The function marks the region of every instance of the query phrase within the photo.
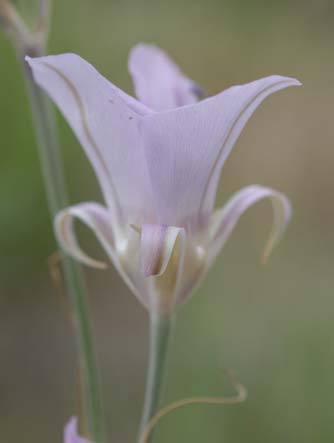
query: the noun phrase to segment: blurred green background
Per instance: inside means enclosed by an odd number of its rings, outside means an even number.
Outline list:
[[[191,406],[173,413],[160,423],[157,435],[157,442],[304,443],[332,443],[334,439],[334,174],[334,3],[329,0],[168,0],[114,0],[56,0],[49,46],[51,53],[76,52],[94,64],[102,73],[127,91],[133,91],[126,64],[129,49],[139,41],[154,42],[169,52],[185,72],[213,94],[233,84],[244,83],[269,74],[280,74],[298,77],[305,86],[284,91],[267,99],[247,125],[223,171],[218,200],[219,204],[244,185],[258,183],[277,188],[290,196],[294,206],[294,217],[285,237],[266,266],[261,266],[259,258],[271,220],[269,204],[261,203],[245,215],[204,284],[179,313],[170,360],[165,402],[196,395],[217,395],[233,393],[221,371],[222,366],[233,368],[248,389],[249,397],[244,404],[236,406]],[[62,426],[76,410],[74,345],[64,306],[51,282],[46,261],[56,248],[48,215],[29,111],[19,67],[8,41],[0,34],[0,116],[1,120],[0,211],[0,438],[3,443],[62,442]],[[140,413],[146,370],[148,323],[147,314],[113,270],[107,272],[87,270],[98,355],[101,364],[110,442],[134,443]],[[78,143],[62,117],[58,115],[62,145],[72,202],[101,199],[94,175]],[[91,235],[82,231],[87,248],[97,255],[102,253]],[[20,2],[28,13],[30,1]]]

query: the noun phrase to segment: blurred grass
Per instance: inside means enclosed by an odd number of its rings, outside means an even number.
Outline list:
[[[221,372],[221,366],[234,368],[250,392],[247,402],[237,407],[195,406],[176,412],[162,421],[157,435],[161,443],[172,441],[254,443],[310,442],[332,443],[334,434],[333,380],[334,364],[334,303],[333,299],[334,223],[333,191],[334,187],[333,113],[334,97],[334,5],[329,0],[297,1],[208,0],[113,2],[98,0],[59,0],[55,3],[50,52],[76,52],[92,62],[101,72],[127,91],[133,90],[126,68],[128,50],[138,41],[155,42],[170,52],[186,73],[199,82],[212,94],[230,85],[245,82],[273,73],[298,77],[305,86],[282,92],[268,99],[255,114],[242,135],[224,170],[218,199],[221,203],[233,192],[246,184],[259,183],[278,188],[289,195],[294,205],[294,218],[287,234],[267,266],[261,267],[258,259],[270,222],[269,208],[261,204],[244,217],[216,265],[199,291],[180,312],[171,359],[166,401],[193,395],[220,395],[231,390]],[[75,364],[70,334],[63,307],[49,279],[46,262],[55,247],[47,211],[27,104],[17,63],[8,42],[0,35],[1,115],[0,210],[0,345],[2,361],[0,368],[0,418],[1,440],[7,443],[46,441],[53,443],[61,441],[62,425],[75,410]],[[147,348],[147,315],[112,270],[106,273],[88,271],[97,342],[103,373],[111,441],[133,442],[143,394]],[[59,115],[64,158],[73,202],[101,198],[90,167],[71,131]],[[90,235],[87,246],[100,253]]]

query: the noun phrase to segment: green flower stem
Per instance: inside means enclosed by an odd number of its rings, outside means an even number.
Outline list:
[[[90,321],[88,301],[83,277],[80,267],[70,258],[63,256],[62,263],[66,287],[71,301],[77,351],[84,393],[84,408],[87,416],[90,435],[95,443],[105,443],[105,435],[103,405],[98,372],[95,358]],[[48,203],[52,219],[58,211],[69,205],[68,201],[58,141],[54,110],[49,100],[34,81],[29,67],[22,56],[24,76],[31,107],[37,139],[42,170],[45,184]],[[36,56],[42,55],[43,51],[36,46],[23,53]]]
[[[40,0],[36,31],[32,32],[9,0],[0,0],[0,24],[8,35],[22,64],[26,87],[30,103],[40,159],[50,213],[53,219],[58,212],[68,205],[68,200],[58,140],[54,109],[45,94],[34,82],[30,68],[24,60],[26,55],[34,57],[45,55],[44,47],[47,37],[50,14],[51,0]],[[87,296],[84,280],[80,267],[70,258],[62,256],[62,265],[66,288],[70,299],[80,373],[79,378],[82,383],[82,396],[84,419],[87,420],[89,436],[93,439],[94,443],[105,443],[105,435],[103,405],[99,381],[99,376],[95,359]]]
[[[148,371],[145,396],[144,405],[140,428],[138,439],[139,443],[142,443],[142,437],[147,426],[151,419],[158,411],[162,391],[168,351],[173,322],[173,317],[156,313],[150,313],[150,343],[149,354]],[[150,442],[152,441],[152,435],[151,433]]]

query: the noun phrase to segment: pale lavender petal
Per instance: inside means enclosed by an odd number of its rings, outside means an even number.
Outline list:
[[[74,222],[76,218],[88,226],[94,233],[109,256],[113,255],[114,243],[113,234],[110,221],[111,218],[108,210],[100,205],[95,203],[83,203],[65,209],[58,213],[55,219],[55,231],[58,242],[65,251],[74,258],[89,266],[102,269],[107,267],[106,263],[93,259],[83,252],[78,243],[74,230]]]
[[[241,86],[234,86],[218,95],[205,100],[199,103],[174,110],[150,115],[143,118],[140,125],[144,140],[149,173],[154,187],[154,197],[160,223],[179,226],[191,226],[206,222],[214,204],[215,195],[221,168],[246,123],[254,111],[268,95],[286,87],[300,84],[296,79],[277,76],[272,76]]]
[[[91,443],[88,439],[81,437],[78,432],[78,421],[76,417],[72,417],[66,425],[64,429],[64,443]]]
[[[73,54],[63,54],[63,55],[44,57],[27,60],[32,69],[35,80],[51,97],[61,110],[76,134],[92,163],[102,188],[106,202],[111,207],[115,219],[124,217],[124,213],[129,214],[140,214],[143,209],[142,201],[145,196],[145,210],[148,214],[152,210],[151,205],[150,183],[148,179],[145,161],[141,146],[138,125],[142,115],[147,114],[149,110],[106,80],[88,63],[78,56]]]
[[[219,253],[230,236],[239,219],[247,209],[259,201],[269,197],[272,204],[274,217],[273,224],[270,235],[265,247],[262,258],[263,262],[267,260],[272,250],[282,236],[291,217],[291,206],[289,201],[285,195],[270,188],[256,185],[252,185],[242,189],[238,192],[229,200],[227,204],[213,214],[210,229],[210,239],[207,247],[209,255],[209,262],[211,263]]]
[[[138,44],[132,50],[129,57],[129,70],[133,78],[136,94],[139,100],[150,108],[157,111],[179,107],[197,102],[202,93],[201,88],[195,83],[184,75],[177,66],[164,51],[154,45],[146,44]]]
[[[180,297],[184,282],[185,277],[184,273],[186,258],[187,243],[185,230],[177,227],[161,225],[143,225],[141,231],[140,257],[142,273],[146,278],[148,295],[150,295],[147,305],[148,309],[165,313],[166,314],[172,312]]]
[[[141,229],[141,263],[142,271],[145,277],[162,275],[165,271],[171,258],[174,249],[175,243],[182,230],[184,229],[165,225],[143,225]]]

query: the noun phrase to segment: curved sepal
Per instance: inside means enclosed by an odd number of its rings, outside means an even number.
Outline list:
[[[64,251],[76,259],[87,265],[95,268],[104,269],[108,266],[106,263],[94,259],[88,256],[80,247],[74,231],[74,220],[78,219],[90,228],[94,233],[109,256],[112,256],[113,242],[113,235],[110,220],[110,214],[107,209],[100,205],[95,203],[82,203],[65,209],[58,213],[55,219],[55,231],[57,239]]]
[[[211,263],[220,251],[230,236],[239,219],[243,215],[246,210],[259,201],[266,198],[270,199],[273,207],[274,215],[272,230],[263,252],[262,261],[266,262],[275,246],[281,237],[291,217],[291,205],[287,197],[283,194],[270,188],[256,185],[252,185],[244,188],[238,192],[219,210],[214,214],[211,222],[210,233],[210,239],[208,248]]]

